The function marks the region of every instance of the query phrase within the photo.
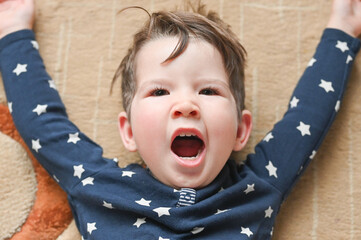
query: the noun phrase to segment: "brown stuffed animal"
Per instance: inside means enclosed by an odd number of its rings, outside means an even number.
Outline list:
[[[27,240],[31,239],[42,240],[49,240],[56,239],[68,226],[72,218],[71,211],[66,199],[66,195],[63,191],[40,165],[33,156],[23,141],[16,129],[9,111],[8,107],[0,103],[0,131],[18,142],[23,146],[32,162],[33,167],[36,175],[37,186],[36,197],[35,201],[25,221],[22,226],[18,226],[20,231],[12,235],[9,239],[12,240]],[[0,218],[5,218],[1,220],[6,222],[6,219],[10,217],[0,213]],[[2,155],[1,151],[6,151],[7,149],[0,148],[0,158]],[[4,179],[4,181],[16,181],[16,179]],[[7,201],[6,197],[3,196],[0,201]],[[8,176],[5,174],[0,174],[0,178]],[[8,158],[9,164],[11,164],[11,159]]]

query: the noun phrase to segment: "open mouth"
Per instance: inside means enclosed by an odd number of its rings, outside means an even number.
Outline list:
[[[201,139],[197,136],[193,134],[181,134],[174,138],[174,139],[171,146],[171,149],[175,155],[176,154],[179,157],[185,159],[190,159],[188,160],[196,159],[203,150],[204,148],[204,143],[202,139]]]

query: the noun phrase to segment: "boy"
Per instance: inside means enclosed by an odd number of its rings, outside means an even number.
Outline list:
[[[338,110],[348,74],[360,44],[354,37],[361,33],[361,1],[336,0],[328,26],[317,50],[294,92],[289,110],[284,117],[256,148],[255,154],[250,155],[244,165],[238,166],[228,158],[232,150],[240,151],[247,142],[252,124],[250,112],[244,109],[242,88],[244,56],[243,49],[230,31],[215,15],[208,15],[209,19],[195,14],[160,12],[151,16],[151,24],[135,36],[135,44],[123,61],[117,75],[123,74],[123,101],[126,112],[119,115],[120,131],[124,145],[129,151],[138,151],[148,168],[132,165],[121,170],[113,160],[103,158],[101,148],[86,137],[67,119],[65,109],[46,72],[38,52],[33,33],[27,29],[32,28],[33,16],[33,1],[0,1],[0,66],[10,108],[19,131],[34,154],[67,193],[77,225],[84,239],[271,239],[273,221],[281,204],[301,172],[314,155]]]

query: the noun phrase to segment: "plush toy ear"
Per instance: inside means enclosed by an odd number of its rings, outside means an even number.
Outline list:
[[[137,147],[134,139],[132,130],[130,122],[126,113],[127,112],[121,112],[118,117],[118,126],[121,138],[122,138],[123,144],[127,150],[133,152],[137,151]]]
[[[242,114],[241,122],[238,124],[237,137],[235,145],[233,149],[235,151],[239,151],[244,148],[247,143],[251,133],[252,127],[252,116],[249,110],[244,110],[243,109]]]

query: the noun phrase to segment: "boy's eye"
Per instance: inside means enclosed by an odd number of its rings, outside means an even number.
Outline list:
[[[167,90],[163,89],[156,89],[152,91],[150,95],[153,96],[160,96],[169,95],[169,92]]]
[[[205,88],[207,89],[202,89],[199,93],[199,94],[204,95],[219,95],[218,91],[215,89],[209,88]]]

